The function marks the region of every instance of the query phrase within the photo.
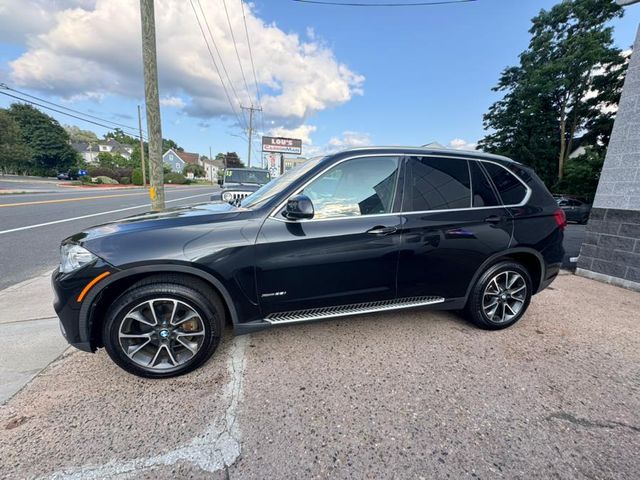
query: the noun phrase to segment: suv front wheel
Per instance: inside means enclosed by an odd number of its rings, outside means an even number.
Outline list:
[[[184,374],[195,369],[211,357],[220,342],[224,320],[224,308],[217,296],[196,282],[186,282],[178,277],[166,277],[145,280],[126,290],[112,305],[107,314],[103,329],[103,339],[106,350],[115,363],[129,372],[139,376],[151,378],[164,378]]]
[[[532,296],[532,282],[528,270],[519,263],[512,261],[502,261],[489,268],[478,280],[474,286],[469,297],[466,308],[466,314],[473,323],[482,328],[493,330],[502,329],[510,326],[517,322],[524,314],[528,307]]]

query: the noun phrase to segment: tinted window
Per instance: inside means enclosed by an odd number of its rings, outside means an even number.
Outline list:
[[[410,157],[407,161],[407,176],[403,204],[403,211],[420,211],[465,208],[469,208],[471,204],[471,195],[468,164],[466,160],[460,159],[428,157]]]
[[[470,161],[469,163],[471,171],[472,184],[473,202],[473,207],[487,207],[501,205],[492,186],[486,175],[476,161]]]
[[[500,195],[504,204],[507,205],[516,205],[521,203],[526,196],[527,190],[523,184],[512,174],[509,171],[502,167],[493,163],[483,162],[482,164],[488,172]]]
[[[399,161],[397,157],[368,157],[345,161],[322,174],[308,185],[302,192],[312,200],[315,212],[314,218],[330,218],[365,215],[381,214],[391,212],[396,189],[396,181]]]

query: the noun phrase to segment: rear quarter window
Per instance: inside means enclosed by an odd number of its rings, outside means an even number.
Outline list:
[[[523,202],[527,194],[527,189],[521,181],[513,174],[503,167],[493,163],[486,162],[482,162],[483,167],[485,168],[497,189],[504,205],[517,205]]]

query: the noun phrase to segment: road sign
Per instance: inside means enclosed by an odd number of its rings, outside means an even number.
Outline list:
[[[262,151],[265,152],[278,153],[295,154],[300,155],[302,152],[302,140],[279,137],[270,137],[262,136]]]

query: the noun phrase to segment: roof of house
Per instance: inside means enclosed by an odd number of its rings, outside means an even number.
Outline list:
[[[199,163],[199,158],[200,158],[199,154],[181,151],[174,151],[178,157],[179,157],[186,163],[198,165]]]

